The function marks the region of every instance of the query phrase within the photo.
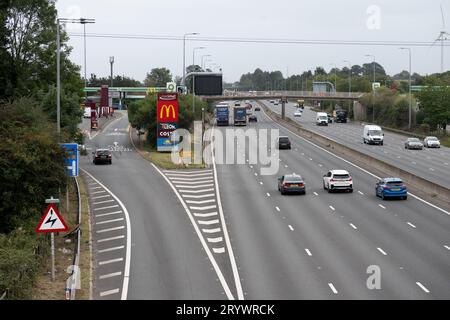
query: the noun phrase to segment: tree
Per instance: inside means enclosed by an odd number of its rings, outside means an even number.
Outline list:
[[[450,89],[446,86],[440,85],[442,86],[427,86],[424,90],[420,91],[417,95],[419,102],[419,109],[423,123],[428,124],[431,130],[434,131],[440,128],[445,132],[446,127],[450,120]]]
[[[171,82],[172,80],[172,76],[169,70],[163,67],[164,68],[153,68],[149,74],[148,72],[146,78],[144,81],[144,85],[148,87],[165,87],[167,82]]]
[[[327,74],[324,68],[319,66],[318,68],[317,66],[314,72],[314,74],[315,76],[320,75],[327,75]]]

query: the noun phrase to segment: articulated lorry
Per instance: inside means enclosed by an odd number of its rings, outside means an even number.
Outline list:
[[[246,126],[247,122],[247,118],[246,109],[245,107],[239,107],[235,106],[234,109],[234,126],[236,126],[241,125]]]

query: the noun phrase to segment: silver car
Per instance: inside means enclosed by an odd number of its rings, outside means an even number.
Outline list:
[[[405,142],[405,149],[412,149],[421,150],[423,149],[423,145],[421,141],[417,138],[408,138]]]

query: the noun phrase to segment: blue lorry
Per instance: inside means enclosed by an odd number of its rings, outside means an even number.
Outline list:
[[[234,109],[234,126],[242,125],[245,126],[247,125],[247,119],[246,108],[244,107],[239,107],[235,106]]]
[[[229,124],[229,106],[224,104],[222,105],[216,105],[215,109],[216,121],[216,125],[219,126],[228,126]]]

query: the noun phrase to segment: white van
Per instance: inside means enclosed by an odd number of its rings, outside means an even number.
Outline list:
[[[328,117],[327,113],[323,112],[317,112],[316,117],[316,125],[323,125],[328,126]]]
[[[384,135],[380,126],[374,125],[365,125],[364,127],[363,138],[363,142],[369,144],[376,144],[383,145],[383,141]]]

